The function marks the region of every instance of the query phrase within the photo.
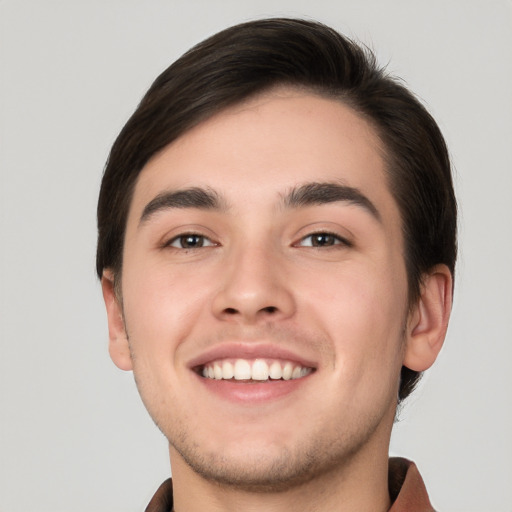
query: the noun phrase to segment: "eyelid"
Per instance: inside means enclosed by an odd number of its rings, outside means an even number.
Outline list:
[[[325,248],[329,248],[338,246],[351,247],[353,246],[353,242],[338,233],[325,229],[319,229],[302,236],[293,246],[304,247]],[[305,240],[316,235],[324,235],[331,236],[335,239],[335,243],[324,247],[311,245],[304,245],[302,244]]]
[[[220,244],[216,242],[211,237],[204,234],[199,231],[193,230],[188,230],[179,233],[175,235],[170,238],[166,238],[161,245],[163,249],[164,248],[170,248],[178,250],[190,250],[199,249],[207,247],[215,247]],[[203,245],[196,247],[181,247],[178,245],[181,239],[188,237],[194,237],[192,236],[198,237],[203,239]]]

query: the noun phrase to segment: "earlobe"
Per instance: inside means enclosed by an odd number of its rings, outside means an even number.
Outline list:
[[[446,333],[452,305],[452,274],[446,265],[437,265],[425,276],[422,283],[420,299],[409,316],[406,335],[406,347],[403,365],[412,370],[420,372],[430,368],[435,361],[442,347]]]
[[[111,359],[120,369],[128,371],[132,369],[132,362],[127,335],[124,323],[121,305],[115,291],[113,271],[108,270],[104,270],[101,281],[103,296],[106,308],[109,334],[109,351]]]

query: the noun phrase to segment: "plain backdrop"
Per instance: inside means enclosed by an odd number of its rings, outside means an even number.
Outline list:
[[[160,482],[170,473],[165,440],[146,414],[130,375],[115,368],[108,357],[106,321],[99,286],[94,274],[96,200],[102,171],[111,143],[153,79],[190,46],[228,25],[264,16],[288,15],[317,19],[374,48],[378,56],[417,93],[437,119],[447,139],[453,160],[460,207],[460,252],[453,317],[446,343],[438,362],[404,410],[392,438],[391,452],[413,458],[420,467],[435,507],[446,512],[512,512],[512,257],[512,4],[510,0],[315,0],[202,1],[140,0],[2,0],[0,10],[0,512],[140,512]]]

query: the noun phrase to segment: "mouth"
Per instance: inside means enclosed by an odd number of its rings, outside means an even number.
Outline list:
[[[207,379],[222,381],[251,382],[260,383],[264,382],[296,380],[301,379],[309,375],[316,370],[313,367],[305,366],[289,360],[256,358],[257,359],[246,359],[239,358],[235,359],[218,359],[196,367],[195,370],[199,375]]]
[[[222,400],[251,408],[257,404],[270,404],[277,400],[284,400],[303,389],[320,367],[317,361],[295,351],[275,344],[251,342],[226,342],[213,347],[189,361],[188,366],[196,376],[208,392],[208,397],[216,396]]]

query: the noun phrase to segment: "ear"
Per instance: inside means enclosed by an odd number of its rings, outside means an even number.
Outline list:
[[[452,305],[452,274],[445,264],[434,267],[429,273],[424,276],[421,288],[421,294],[418,302],[409,315],[406,336],[406,347],[403,365],[412,370],[420,372],[430,368],[435,361],[442,347],[446,333]]]
[[[132,362],[127,335],[123,318],[122,307],[115,292],[114,283],[114,275],[112,271],[107,269],[103,273],[101,281],[103,296],[106,308],[109,334],[109,350],[110,356],[115,365],[124,370],[132,370]]]

